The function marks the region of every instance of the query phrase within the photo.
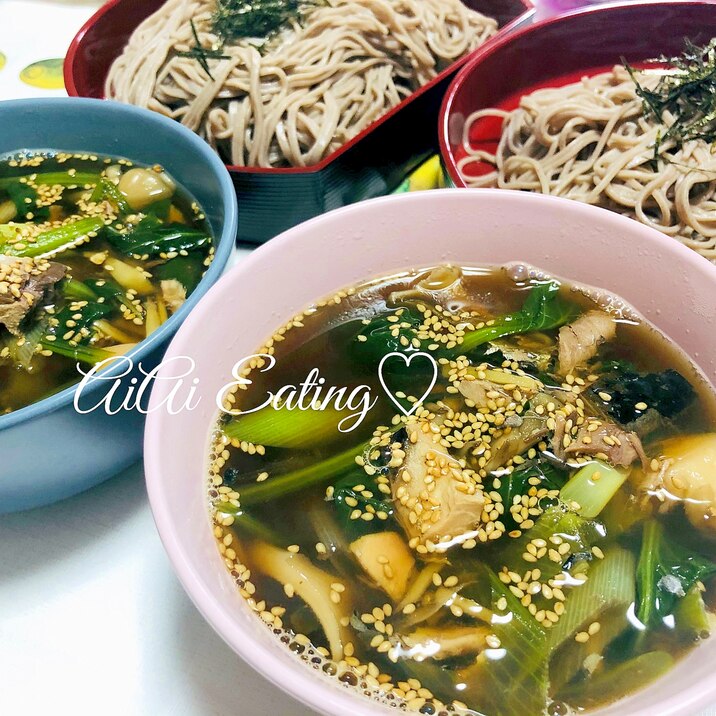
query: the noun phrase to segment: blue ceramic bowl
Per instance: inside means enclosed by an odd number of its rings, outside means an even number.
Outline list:
[[[229,174],[214,152],[196,135],[176,122],[150,111],[108,101],[72,98],[0,101],[0,155],[23,149],[51,149],[92,152],[126,158],[144,164],[161,164],[202,206],[213,230],[216,252],[214,260],[200,283],[178,312],[127,356],[148,370],[159,362],[169,340],[188,313],[221,274],[233,250],[237,226],[237,202]],[[122,411],[111,417],[101,410],[82,415],[74,410],[74,387],[0,418],[0,513],[30,508],[53,502],[80,492],[117,473],[141,457],[144,417],[137,411]],[[107,390],[107,382],[97,381],[82,392],[84,405],[95,404]],[[127,385],[135,373],[123,377],[123,385]]]

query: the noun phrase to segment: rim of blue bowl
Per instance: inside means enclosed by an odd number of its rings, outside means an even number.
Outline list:
[[[146,109],[113,101],[88,98],[61,97],[49,98],[8,100],[0,102],[0,106],[5,113],[13,110],[38,109],[46,108],[52,110],[68,106],[74,109],[86,107],[116,115],[124,114],[130,122],[132,117],[140,116],[146,121],[160,125],[176,133],[180,141],[193,146],[203,157],[218,179],[224,208],[224,221],[220,234],[213,237],[215,252],[213,260],[197,286],[177,312],[126,355],[137,363],[163,341],[169,338],[192,309],[221,275],[233,251],[238,225],[238,209],[235,189],[229,173],[222,161],[209,145],[195,133],[174,120]],[[79,378],[77,383],[55,394],[0,417],[0,431],[31,420],[40,415],[52,413],[73,402]],[[103,374],[104,378],[115,376],[123,369],[121,364],[114,368],[109,366]],[[101,387],[99,383],[87,387],[87,394],[95,393]],[[32,147],[20,147],[17,149],[32,149]],[[124,156],[120,150],[116,156]]]

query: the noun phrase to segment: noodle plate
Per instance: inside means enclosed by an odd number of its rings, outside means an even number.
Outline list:
[[[332,153],[449,65],[488,39],[497,29],[496,21],[467,8],[460,0],[331,0],[307,13],[303,23],[296,20],[274,37],[265,38],[260,51],[253,40],[225,43],[213,32],[212,17],[216,7],[215,0],[170,0],[136,29],[125,50],[110,69],[105,88],[107,97],[155,110],[178,120],[205,138],[225,160],[239,166],[277,167],[314,165]],[[211,77],[195,58],[178,55],[195,47],[192,20],[202,47],[221,48],[221,57],[209,59]]]

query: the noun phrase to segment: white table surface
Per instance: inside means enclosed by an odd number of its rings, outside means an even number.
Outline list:
[[[0,716],[164,716],[311,716],[312,712],[281,693],[240,660],[202,619],[175,578],[154,527],[146,495],[141,464],[89,491],[51,507],[0,517]],[[73,33],[100,3],[96,0],[0,0],[0,26],[4,31],[0,47],[8,56],[8,64],[0,74],[0,99],[39,94],[16,80],[15,70],[31,60],[63,55]],[[30,22],[34,31],[29,35],[23,30]],[[716,716],[715,707],[701,716]]]
[[[51,714],[81,716],[162,716],[245,716],[310,716],[310,712],[269,684],[234,654],[201,618],[174,576],[157,535],[147,501],[141,467],[137,466],[84,494],[47,508],[0,517],[0,713],[4,716]]]

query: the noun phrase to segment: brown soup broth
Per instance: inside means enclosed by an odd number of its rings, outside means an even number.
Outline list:
[[[35,273],[41,279],[49,269],[64,275],[36,292],[30,310],[20,317],[19,325],[3,320],[3,283],[0,275],[0,414],[17,410],[76,383],[80,377],[76,367],[79,360],[84,369],[110,356],[127,352],[169,317],[195,287],[212,258],[214,250],[208,224],[196,201],[158,167],[144,167],[122,159],[97,155],[60,152],[21,153],[0,158],[0,261],[23,274]],[[46,253],[38,244],[57,231],[68,230],[67,239],[56,241]],[[122,237],[143,235],[146,241],[124,244]],[[81,230],[88,225],[92,233]]]
[[[277,363],[245,371],[252,383],[229,396],[226,408],[252,409],[284,385],[299,385],[315,367],[327,386],[368,386],[376,402],[358,428],[340,435],[335,424],[324,433],[322,412],[265,409],[239,418],[222,416],[213,442],[208,493],[218,546],[248,605],[307,661],[385,700],[425,713],[467,709],[486,714],[568,714],[622,698],[667,670],[675,659],[706,635],[712,597],[710,560],[715,557],[710,507],[697,515],[684,509],[690,495],[678,493],[679,475],[672,472],[695,435],[710,449],[716,414],[714,396],[703,377],[678,348],[615,296],[562,282],[556,296],[568,321],[502,336],[461,351],[469,333],[504,324],[501,317],[519,311],[548,278],[533,269],[510,267],[423,269],[369,281],[314,305],[290,321],[258,353],[271,352]],[[421,408],[406,418],[380,387],[376,354],[415,350],[435,356],[440,375]],[[615,323],[616,330],[567,373],[560,372],[560,329],[597,313]],[[404,368],[384,373],[393,394],[421,393],[430,381],[426,365]],[[650,543],[664,550],[663,571],[650,581],[643,546]],[[383,326],[406,326],[407,346],[372,331],[380,320]],[[424,486],[434,502],[403,496],[427,465]],[[581,473],[594,469],[581,505],[572,498]],[[662,375],[654,398],[664,415],[635,397],[648,389]],[[484,383],[484,407],[466,397],[467,383]],[[605,454],[591,452],[590,434],[599,440],[606,429]],[[683,560],[701,565],[699,578],[684,577]],[[664,396],[692,393],[686,404],[670,405]],[[522,439],[516,439],[531,421],[541,426]],[[664,605],[654,607],[646,589],[651,588]],[[618,418],[636,410],[639,417],[627,423]],[[437,430],[441,440],[419,451]],[[498,685],[516,683],[514,697]],[[407,315],[422,319],[417,329]]]

